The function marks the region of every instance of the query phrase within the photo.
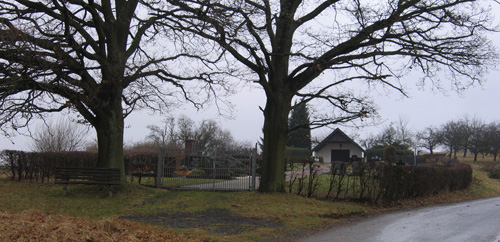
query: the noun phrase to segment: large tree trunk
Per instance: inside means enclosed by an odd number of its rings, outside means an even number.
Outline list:
[[[98,160],[97,165],[98,167],[115,168],[119,168],[121,171],[121,180],[126,181],[125,169],[123,157],[123,118],[111,117],[104,117],[100,123],[99,127],[96,127],[98,146]]]
[[[268,97],[264,113],[265,118],[263,131],[264,133],[262,169],[261,179],[259,187],[259,192],[284,192],[285,176],[284,178],[285,162],[285,153],[287,137],[288,116],[291,108],[291,95],[277,93],[272,97]]]
[[[98,159],[97,166],[99,167],[114,168],[119,168],[121,171],[121,180],[126,181],[125,169],[123,157],[123,133],[124,129],[123,110],[121,103],[121,95],[122,89],[118,86],[108,87],[105,98],[108,100],[107,105],[100,107],[96,113],[96,120],[95,127],[97,135],[98,147]]]

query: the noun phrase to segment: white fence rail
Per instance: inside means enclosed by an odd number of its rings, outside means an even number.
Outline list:
[[[160,147],[158,158],[157,187],[173,189],[223,190],[255,190],[258,186],[258,181],[255,174],[256,158],[256,151],[254,150],[238,154],[231,154],[221,151],[208,154],[203,152],[187,154],[182,150],[164,150]]]

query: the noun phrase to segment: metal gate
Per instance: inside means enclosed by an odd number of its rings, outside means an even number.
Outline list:
[[[223,151],[201,152],[186,152],[186,150],[167,150],[160,148],[158,154],[157,188],[180,189],[221,190],[255,190],[258,185],[255,174],[256,158],[256,150],[253,149],[244,153],[232,154]]]

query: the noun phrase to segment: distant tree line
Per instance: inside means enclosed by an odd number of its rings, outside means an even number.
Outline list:
[[[470,118],[466,116],[458,120],[449,121],[438,128],[433,127],[429,127],[417,134],[420,146],[429,150],[431,154],[437,147],[445,147],[449,152],[449,157],[457,158],[457,153],[462,153],[464,158],[470,151],[474,156],[474,161],[477,161],[478,154],[486,155],[490,154],[494,156],[494,160],[496,161],[500,147],[500,123],[495,122],[487,123],[477,117]]]
[[[165,118],[160,125],[148,125],[149,134],[144,141],[133,144],[125,148],[128,150],[152,149],[156,150],[159,146],[168,149],[183,149],[186,140],[194,140],[194,150],[201,152],[212,152],[216,150],[233,151],[252,148],[252,144],[243,142],[236,141],[229,130],[225,129],[217,122],[211,119],[206,119],[197,123],[189,117],[185,115],[181,115],[176,118],[172,116]]]
[[[382,130],[379,134],[371,136],[361,142],[367,150],[368,159],[384,147],[390,145],[396,146],[399,154],[405,153],[412,154],[412,148],[423,148],[428,150],[432,155],[438,148],[443,148],[449,152],[449,158],[456,158],[459,153],[464,157],[470,152],[474,155],[474,161],[477,161],[478,155],[493,155],[495,162],[500,149],[500,123],[496,122],[487,123],[477,117],[470,117],[466,115],[457,120],[451,120],[438,127],[434,126],[429,126],[418,132],[412,132],[408,127],[408,122],[403,119],[396,123],[392,123]]]

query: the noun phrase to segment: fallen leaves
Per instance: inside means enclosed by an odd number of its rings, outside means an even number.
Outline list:
[[[10,214],[6,212],[0,211],[0,241],[185,241],[189,240],[185,236],[152,226],[143,225],[128,221],[112,218],[98,220],[94,220],[58,215],[50,215],[38,210],[28,210],[20,213]]]

